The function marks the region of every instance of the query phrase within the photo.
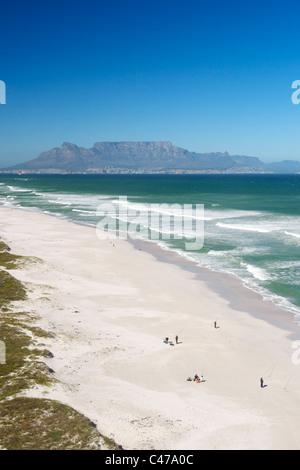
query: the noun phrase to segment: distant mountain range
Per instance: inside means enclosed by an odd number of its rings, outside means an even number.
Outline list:
[[[237,155],[230,155],[226,153],[197,153],[175,146],[170,142],[97,142],[89,149],[70,143],[63,143],[61,147],[51,149],[42,153],[36,158],[25,163],[3,169],[4,172],[58,172],[91,173],[104,172],[115,173],[140,172],[144,173],[151,172],[175,173],[179,172],[190,173],[232,173],[262,173],[266,172],[275,173],[300,173],[300,163],[296,161],[285,161],[266,164],[256,157]]]

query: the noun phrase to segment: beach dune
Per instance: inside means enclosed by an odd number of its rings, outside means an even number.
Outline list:
[[[54,338],[47,338],[44,342],[55,357],[44,360],[54,370],[57,383],[49,388],[37,387],[27,392],[29,396],[46,396],[70,405],[91,419],[104,435],[111,436],[126,449],[300,449],[300,369],[295,360],[295,342],[300,336],[299,327],[289,312],[281,311],[241,285],[237,280],[200,271],[198,276],[195,270],[161,259],[159,252],[136,248],[125,240],[98,240],[95,229],[35,212],[1,207],[0,212],[0,236],[17,254],[38,257],[42,262],[27,265],[13,273],[29,287],[29,297],[23,306],[39,315],[39,326],[56,334]],[[204,382],[187,381],[196,374],[204,376]],[[179,342],[173,346],[162,342],[166,336],[175,343],[176,334]],[[259,386],[262,377],[266,387]]]

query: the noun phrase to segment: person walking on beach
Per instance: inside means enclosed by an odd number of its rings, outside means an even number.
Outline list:
[[[178,344],[178,338],[177,334],[175,338],[176,344]]]
[[[264,388],[264,381],[262,377],[260,380],[261,389],[262,388]]]
[[[217,327],[217,322],[215,320],[214,325],[215,330]]]

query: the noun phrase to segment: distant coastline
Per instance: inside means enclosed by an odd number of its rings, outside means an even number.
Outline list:
[[[300,161],[285,160],[281,162],[265,163],[257,157],[242,155],[231,155],[227,152],[197,153],[174,145],[167,141],[155,141],[153,142],[97,142],[90,148],[80,147],[72,143],[64,142],[61,146],[43,152],[36,158],[27,162],[1,169],[1,174],[13,173],[72,174],[209,174],[295,174],[300,173]]]
[[[54,175],[94,175],[116,174],[153,175],[191,175],[195,175],[199,174],[203,175],[216,174],[224,175],[245,174],[279,174],[271,171],[255,171],[248,168],[245,168],[233,170],[232,169],[223,171],[219,170],[155,170],[151,171],[151,170],[133,169],[115,168],[111,169],[96,169],[79,172],[69,170],[51,169],[50,170],[42,169],[34,171],[32,170],[12,170],[8,171],[4,170],[0,170],[0,174],[7,175],[11,174],[14,175],[33,175],[37,174]],[[295,174],[300,174],[300,173],[293,173]]]

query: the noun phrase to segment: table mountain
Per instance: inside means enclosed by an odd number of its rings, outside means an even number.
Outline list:
[[[186,170],[193,171],[201,170],[206,171],[246,171],[265,171],[284,172],[285,166],[289,174],[300,170],[300,162],[285,162],[273,164],[264,164],[259,158],[239,155],[232,156],[227,153],[197,153],[175,146],[170,142],[97,142],[89,149],[65,142],[61,146],[42,153],[36,158],[28,162],[4,169],[10,171],[24,170],[28,171],[51,170],[57,170],[75,172],[84,172],[90,170],[117,169],[151,171]]]

